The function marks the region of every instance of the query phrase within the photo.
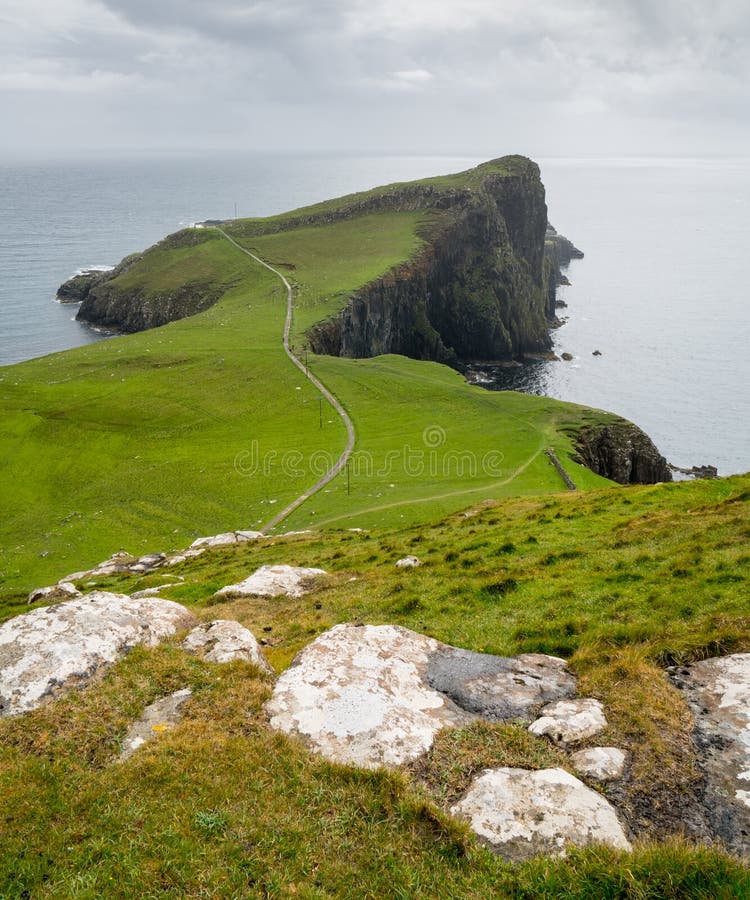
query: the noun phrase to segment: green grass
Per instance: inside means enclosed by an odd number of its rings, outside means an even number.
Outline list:
[[[663,671],[666,665],[749,648],[750,476],[691,484],[618,489],[571,462],[571,433],[581,424],[609,420],[608,414],[537,397],[482,391],[445,367],[391,356],[359,361],[310,356],[309,366],[341,399],[356,424],[358,441],[350,468],[278,529],[316,528],[316,532],[211,551],[168,572],[177,582],[163,595],[189,605],[200,619],[236,618],[258,635],[278,672],[320,632],[342,621],[400,624],[461,647],[492,653],[546,652],[567,658],[584,694],[604,701],[610,727],[596,739],[632,750],[632,773],[615,802],[638,839],[630,857],[596,848],[511,868],[483,849],[446,812],[476,771],[486,766],[570,766],[567,756],[515,725],[476,725],[439,734],[431,753],[402,773],[366,772],[322,762],[294,741],[270,732],[261,709],[272,684],[248,664],[213,665],[187,656],[173,643],[135,651],[94,682],[23,717],[0,721],[0,897],[277,897],[742,898],[750,896],[749,870],[717,848],[699,847],[680,837],[687,811],[699,801],[700,774],[688,708]],[[199,315],[159,329],[0,369],[0,548],[0,620],[24,611],[27,590],[100,560],[123,546],[134,553],[184,547],[197,535],[257,525],[310,485],[345,445],[343,425],[317,394],[284,356],[280,342],[287,297],[277,278],[207,230],[166,239],[119,279],[120,287],[155,295],[188,287],[223,292],[218,304]],[[236,223],[232,232],[294,280],[297,293],[296,342],[307,325],[339,309],[349,293],[418,252],[426,222],[414,213],[379,213],[281,232],[295,217],[339,212],[372,192],[267,220]],[[319,566],[331,573],[305,598],[213,600],[216,591],[269,562]],[[152,700],[186,686],[194,690],[182,723],[120,765],[114,762],[128,725]],[[109,577],[86,585],[129,593],[165,582],[158,572],[147,576]],[[583,492],[568,493],[542,451],[552,445]],[[438,191],[463,188],[475,175],[430,180]],[[404,573],[394,562],[411,553],[424,564]],[[513,159],[482,168],[517,175]]]
[[[197,232],[166,239],[116,280],[135,290],[172,291],[220,277],[224,296],[206,312],[161,328],[0,369],[0,487],[5,505],[0,531],[0,590],[20,593],[96,562],[123,548],[134,554],[185,547],[198,535],[238,528],[257,528],[315,481],[345,447],[344,427],[325,401],[321,408],[319,395],[286,359],[281,346],[286,297],[281,282],[214,232]],[[361,361],[320,358],[310,364],[338,392],[358,425],[357,462],[373,461],[372,477],[355,468],[353,490],[347,494],[341,478],[311,506],[302,507],[289,528],[316,519],[340,523],[425,521],[484,497],[563,488],[539,451],[548,442],[567,449],[569,441],[557,428],[591,415],[561,403],[513,395],[492,395],[467,385],[449,369],[395,358]],[[345,295],[418,249],[418,217],[411,213],[384,213],[263,237],[257,248],[289,267],[301,298],[298,316],[306,322],[331,311]],[[427,426],[443,427],[448,435],[444,450],[478,453],[476,475],[459,472],[460,459],[437,475],[407,476],[403,454],[407,447],[422,449]],[[480,464],[488,452],[504,454],[501,475],[484,476]],[[580,472],[582,487],[604,483],[588,472]],[[382,478],[384,459],[398,460]]]
[[[433,897],[663,898],[746,897],[750,892],[749,870],[717,849],[700,847],[678,837],[686,807],[696,802],[697,762],[685,703],[658,666],[721,652],[750,650],[747,610],[750,475],[721,481],[500,500],[428,525],[354,534],[303,535],[209,552],[175,570],[186,582],[168,591],[203,618],[236,617],[267,642],[266,652],[278,670],[316,634],[339,621],[396,622],[464,647],[501,653],[548,651],[568,657],[585,694],[603,699],[610,725],[597,740],[631,749],[634,769],[617,804],[638,837],[632,856],[599,849],[568,853],[568,858],[508,866],[475,844],[465,828],[446,817],[446,809],[484,765],[570,766],[564,754],[513,725],[479,725],[443,732],[429,755],[403,773],[365,772],[320,761],[294,741],[270,732],[260,709],[271,685],[248,664],[212,665],[186,656],[172,646],[135,651],[98,682],[23,717],[0,722],[0,788],[4,800],[0,828],[0,897],[180,896]],[[333,574],[305,598],[247,599],[213,603],[213,591],[265,563],[319,564]],[[121,765],[111,765],[128,723],[154,698],[187,685],[194,690],[183,723]],[[101,579],[100,586],[131,591],[157,581],[155,576]],[[421,568],[404,573],[393,565],[406,552],[423,559]]]
[[[573,450],[567,428],[584,423],[610,420],[608,414],[544,398],[508,392],[499,393],[468,385],[461,375],[443,366],[390,355],[367,360],[349,360],[330,357],[310,357],[310,369],[339,396],[354,420],[358,441],[348,470],[287,520],[282,528],[339,527],[380,527],[420,522],[464,508],[474,501],[533,493],[556,492],[565,487],[543,451],[553,444],[581,490],[601,487],[610,483],[570,460]]]

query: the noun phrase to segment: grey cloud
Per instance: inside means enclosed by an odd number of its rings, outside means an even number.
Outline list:
[[[746,151],[750,145],[750,118],[746,101],[750,70],[750,8],[745,0],[585,0],[441,0],[326,0],[314,3],[291,0],[32,0],[40,23],[29,14],[20,28],[24,7],[14,0],[0,0],[0,113],[7,118],[17,114],[16,92],[26,90],[28,106],[41,118],[52,106],[53,81],[70,85],[68,112],[71,118],[104,117],[113,122],[111,137],[116,138],[118,115],[128,128],[128,139],[171,145],[183,140],[195,121],[208,122],[206,141],[260,142],[284,124],[297,127],[297,141],[305,145],[408,151],[481,151],[476,142],[535,152],[606,152],[614,141],[631,141],[622,151],[648,152],[649,145],[661,152],[680,122],[697,134],[704,123],[706,145],[722,141],[722,121],[727,122],[723,147]],[[42,26],[44,6],[55,12],[55,29]],[[552,127],[566,133],[553,144]],[[86,79],[96,90],[86,99]]]

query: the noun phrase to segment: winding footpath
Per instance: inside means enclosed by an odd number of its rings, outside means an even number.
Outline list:
[[[283,343],[284,351],[292,362],[334,408],[344,423],[347,433],[347,444],[340,457],[328,473],[318,480],[315,484],[282,510],[273,518],[262,526],[261,531],[265,533],[271,530],[337,476],[344,469],[354,447],[356,436],[353,424],[348,414],[340,402],[309,370],[294,354],[290,348],[289,339],[292,324],[293,304],[293,288],[282,273],[242,246],[219,227],[215,229],[237,249],[274,274],[280,279],[287,291],[287,309],[283,335]]]

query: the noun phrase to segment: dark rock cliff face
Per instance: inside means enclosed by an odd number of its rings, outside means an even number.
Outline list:
[[[61,303],[79,303],[83,301],[94,286],[111,277],[112,270],[88,270],[74,276],[67,281],[58,288],[56,299]]]
[[[621,484],[650,484],[672,481],[672,473],[666,460],[660,453],[650,438],[634,424],[624,421],[610,425],[590,426],[580,431],[577,436],[576,447],[579,462],[598,474]]]
[[[554,227],[548,223],[545,238],[545,272],[547,292],[548,315],[553,317],[556,306],[565,304],[557,304],[557,287],[561,285],[569,285],[570,283],[563,271],[573,259],[582,259],[584,255],[570,240],[558,233]]]
[[[58,289],[58,299],[82,303],[75,318],[95,325],[127,333],[149,329],[201,312],[215,303],[226,288],[225,284],[187,282],[170,291],[156,291],[146,277],[124,288],[119,280],[122,275],[128,277],[150,253],[166,249],[175,249],[199,244],[207,238],[207,232],[184,230],[168,237],[144,253],[134,254],[125,258],[112,270],[101,273],[87,273],[69,280]]]
[[[375,199],[391,208],[443,210],[440,222],[424,236],[427,243],[417,257],[357,291],[341,313],[307,331],[310,348],[317,352],[350,357],[367,357],[391,352],[421,359],[431,359],[456,365],[470,359],[499,360],[548,349],[551,345],[548,331],[554,312],[554,296],[559,270],[553,263],[545,263],[546,205],[538,167],[529,160],[515,157],[500,161],[510,163],[510,175],[489,172],[470,189],[442,194],[415,184],[407,195],[396,193]]]

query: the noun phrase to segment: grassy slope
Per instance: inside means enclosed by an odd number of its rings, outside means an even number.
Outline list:
[[[260,526],[282,504],[289,501],[317,479],[309,460],[336,459],[344,444],[343,427],[326,403],[320,429],[318,393],[295,371],[280,349],[285,297],[280,282],[217,235],[207,231],[198,247],[188,250],[165,242],[122,276],[128,286],[159,291],[220,276],[228,291],[217,305],[201,314],[156,330],[97,344],[0,370],[1,441],[0,478],[5,513],[0,526],[0,588],[21,592],[96,562],[122,547],[135,553],[183,547],[199,534]],[[451,445],[474,452],[500,448],[512,464],[525,462],[551,434],[544,417],[553,409],[566,419],[573,408],[552,401],[488,394],[464,384],[449,370],[396,359],[361,362],[323,359],[312,362],[340,393],[361,428],[358,450],[380,460],[385,452],[423,446],[424,428],[438,424],[449,430]],[[344,294],[410,255],[419,244],[415,214],[373,214],[360,219],[265,237],[258,248],[290,269],[299,287],[301,320],[321,315]],[[478,486],[491,497],[512,490],[554,490],[561,486],[539,459],[522,482],[492,490],[496,478],[457,478],[455,467],[446,479],[405,479],[397,468],[387,482],[389,501],[453,495],[415,507],[410,517],[424,520],[461,507],[475,498]],[[381,480],[356,481],[355,491],[343,501],[341,479],[315,511],[332,519],[378,505]],[[395,510],[377,521],[401,521],[402,510]],[[254,472],[250,452],[264,461]],[[386,397],[392,402],[384,421],[381,415]],[[588,473],[582,476],[586,485],[598,481]],[[304,507],[298,520],[310,521]]]
[[[750,476],[708,483],[537,496],[560,486],[538,451],[551,442],[565,458],[571,420],[593,414],[540,398],[483,393],[442,367],[390,357],[364,361],[314,358],[310,364],[341,396],[358,424],[360,453],[372,453],[375,475],[359,463],[347,495],[340,481],[288,525],[306,525],[311,514],[334,529],[378,525],[372,534],[341,530],[213,551],[170,572],[186,579],[166,594],[192,606],[201,618],[235,617],[265,638],[271,662],[281,669],[314,635],[340,621],[395,622],[465,647],[503,653],[537,650],[565,655],[581,679],[581,690],[606,702],[610,725],[602,740],[634,750],[632,777],[618,806],[644,838],[674,831],[695,796],[697,774],[687,710],[658,664],[750,647],[747,611]],[[21,718],[0,722],[0,897],[252,896],[361,897],[747,897],[750,893],[748,870],[718,852],[681,843],[640,844],[632,858],[594,850],[511,869],[477,846],[464,829],[445,818],[445,809],[476,768],[500,764],[536,767],[566,762],[546,744],[514,726],[479,726],[441,734],[431,755],[405,774],[364,773],[323,763],[266,727],[260,706],[270,687],[250,666],[203,664],[169,646],[134,652],[98,683]],[[3,527],[4,617],[26,609],[21,589],[107,555],[122,543],[132,550],[184,545],[194,534],[255,523],[272,498],[285,499],[312,479],[278,469],[247,479],[234,471],[234,458],[256,437],[265,450],[338,453],[344,434],[329,410],[319,430],[317,400],[280,353],[283,293],[272,277],[208,233],[199,255],[162,248],[129,277],[162,289],[220,272],[230,292],[209,312],[166,328],[1,370]],[[330,312],[347,291],[408,254],[418,245],[416,220],[375,218],[253,240],[253,244],[289,269],[300,287],[300,318]],[[311,596],[298,600],[212,602],[213,591],[265,563],[319,564],[333,574]],[[127,724],[149,701],[188,684],[196,691],[183,724],[122,766],[110,766]],[[451,450],[503,454],[501,478],[461,479],[441,466]],[[129,592],[163,582],[159,573],[144,578],[104,579],[99,586]],[[403,448],[425,451],[426,476],[408,477]],[[424,566],[404,574],[393,563],[408,552],[421,556]],[[442,435],[434,476],[426,441]],[[585,471],[573,470],[585,488],[604,484]],[[473,510],[429,523],[472,502]],[[328,245],[326,273],[316,264]],[[395,451],[389,472],[376,474]]]
[[[746,601],[750,570],[750,476],[712,482],[506,499],[430,525],[374,533],[300,536],[211,552],[178,568],[186,582],[168,595],[192,605],[200,618],[236,617],[269,642],[267,653],[278,669],[315,634],[341,620],[399,623],[465,647],[496,652],[544,651],[566,655],[581,680],[581,691],[604,700],[611,726],[597,741],[633,749],[632,777],[617,804],[642,836],[632,857],[595,849],[513,868],[500,863],[443,814],[475,769],[495,765],[545,766],[568,762],[544,742],[513,726],[481,726],[444,732],[429,757],[406,774],[366,773],[321,762],[293,741],[269,732],[260,707],[270,687],[247,665],[218,666],[190,660],[170,646],[134,653],[96,685],[19,719],[0,722],[0,787],[4,801],[0,830],[0,895],[52,897],[139,896],[405,897],[658,898],[747,897],[750,877],[746,868],[720,853],[673,839],[657,846],[646,839],[678,826],[684,805],[693,802],[697,773],[687,710],[657,664],[750,648]],[[211,601],[215,589],[271,562],[323,565],[333,576],[305,599]],[[125,728],[146,702],[189,684],[196,690],[183,724],[123,765],[109,767]],[[102,580],[100,586],[130,591],[161,581],[152,577]],[[393,562],[409,551],[424,559],[421,569],[404,573]]]

